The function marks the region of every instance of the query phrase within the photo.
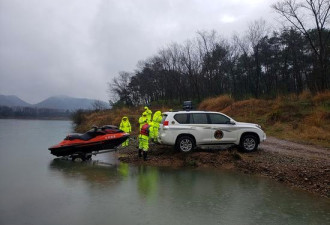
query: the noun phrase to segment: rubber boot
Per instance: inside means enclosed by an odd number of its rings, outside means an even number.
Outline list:
[[[142,149],[138,149],[138,157],[141,158],[142,156]]]
[[[147,151],[143,151],[143,160],[146,161],[147,159]]]

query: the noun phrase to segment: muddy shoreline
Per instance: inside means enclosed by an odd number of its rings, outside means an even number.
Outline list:
[[[226,169],[239,171],[246,174],[252,174],[267,177],[296,188],[328,198],[330,198],[330,149],[305,145],[270,137],[265,143],[261,144],[257,151],[250,153],[243,153],[234,148],[216,151],[211,151],[197,150],[191,153],[184,153],[178,152],[172,148],[174,147],[151,144],[148,156],[148,160],[144,161],[137,156],[137,143],[131,140],[130,147],[122,148],[117,152],[120,161],[137,165],[145,165],[169,167],[179,168],[210,169]]]

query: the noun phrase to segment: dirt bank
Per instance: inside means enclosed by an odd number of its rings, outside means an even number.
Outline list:
[[[137,145],[136,141],[131,141],[131,146],[118,150],[119,159],[124,162],[136,164],[142,164],[156,166],[181,167],[204,168],[227,169],[235,169],[247,174],[254,174],[269,177],[283,183],[329,198],[330,194],[329,188],[330,184],[330,149],[300,144],[271,137],[269,137],[259,148],[256,152],[250,153],[243,153],[234,148],[228,150],[212,151],[208,151],[196,150],[195,152],[186,154],[175,151],[172,147],[150,144],[149,161],[144,161],[137,157]]]

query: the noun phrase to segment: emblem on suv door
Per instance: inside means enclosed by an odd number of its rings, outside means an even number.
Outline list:
[[[223,132],[220,130],[216,130],[214,134],[214,137],[217,139],[222,139],[223,137]]]

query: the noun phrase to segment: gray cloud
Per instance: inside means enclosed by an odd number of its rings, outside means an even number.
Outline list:
[[[53,95],[63,94],[78,97],[95,98],[103,100],[108,99],[107,92],[107,83],[121,71],[133,71],[136,67],[137,62],[154,54],[162,47],[172,42],[181,43],[187,39],[193,38],[198,30],[214,30],[228,38],[234,31],[245,32],[248,23],[261,17],[272,20],[270,5],[273,1],[251,0],[240,1],[200,0],[125,0],[121,1],[107,0],[55,0],[31,0],[27,1],[11,0],[0,0],[0,94],[15,94],[25,100],[34,103]]]

